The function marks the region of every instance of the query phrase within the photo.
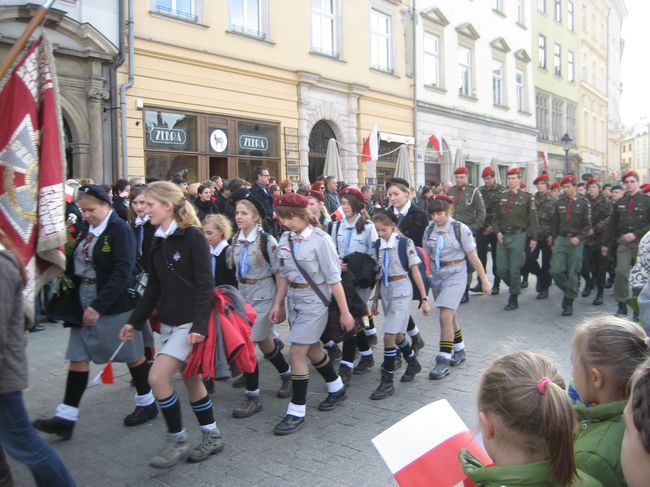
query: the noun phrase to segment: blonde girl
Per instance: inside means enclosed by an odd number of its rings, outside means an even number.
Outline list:
[[[190,451],[187,435],[183,428],[179,397],[172,384],[172,378],[178,371],[182,371],[195,343],[203,342],[207,335],[209,317],[212,307],[212,277],[210,271],[210,251],[193,207],[185,198],[180,188],[171,182],[161,181],[148,184],[145,194],[147,209],[151,224],[158,226],[150,252],[149,281],[144,295],[120,333],[121,340],[131,340],[136,330],[141,330],[156,305],[161,326],[161,341],[163,345],[154,362],[149,374],[149,382],[164,418],[168,429],[167,442],[159,452],[150,459],[150,466],[157,468],[169,468],[187,458],[192,462],[202,461],[223,450],[223,443],[213,415],[212,403],[199,374],[183,378],[195,414],[202,432],[202,441]]]
[[[629,487],[642,487],[646,486],[650,477],[650,360],[648,360],[635,372],[629,401],[624,411],[623,417],[625,428],[621,449],[621,463],[624,476]]]
[[[580,397],[576,404],[576,410],[581,426],[575,438],[574,447],[577,467],[608,486],[625,486],[622,468],[619,460],[624,428],[621,418],[626,405],[630,390],[630,381],[635,371],[646,359],[648,355],[645,332],[636,324],[628,320],[607,315],[602,315],[589,320],[579,326],[575,333],[572,352],[573,372],[573,385]]]
[[[240,292],[246,301],[253,306],[257,315],[252,331],[252,339],[279,373],[282,383],[276,395],[282,399],[290,396],[291,370],[281,351],[280,347],[273,339],[273,324],[268,317],[276,294],[276,285],[278,265],[277,242],[273,236],[264,232],[261,226],[261,217],[264,213],[264,208],[249,189],[240,189],[232,193],[231,199],[235,204],[235,219],[238,230],[232,240],[231,262],[236,271]],[[245,397],[241,404],[233,410],[233,416],[237,418],[248,417],[262,410],[259,386],[259,371],[257,366],[253,373],[243,373],[245,385]]]
[[[309,201],[308,208],[318,221],[323,228],[327,229],[332,221],[331,217],[324,204],[324,196],[321,191],[313,190],[309,190],[306,195]]]
[[[555,367],[546,358],[531,352],[523,351],[507,355],[495,361],[482,375],[479,387],[478,398],[479,421],[485,448],[495,465],[487,468],[467,450],[462,449],[459,455],[464,471],[475,484],[487,487],[507,485],[528,486],[600,486],[601,484],[588,475],[577,470],[572,447],[573,432],[576,425],[575,414],[565,390],[565,382]]]
[[[211,253],[211,269],[214,280],[214,286],[227,285],[231,285],[237,288],[237,282],[234,268],[227,258],[231,248],[228,242],[232,236],[232,227],[230,221],[226,216],[213,214],[206,217],[203,223],[203,232],[209,244]]]

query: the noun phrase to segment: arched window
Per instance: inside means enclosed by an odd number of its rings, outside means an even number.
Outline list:
[[[313,127],[310,133],[309,142],[309,150],[308,154],[309,160],[309,178],[310,182],[315,181],[317,177],[323,175],[327,147],[329,139],[333,138],[336,139],[334,132],[328,123],[323,120],[319,120]]]

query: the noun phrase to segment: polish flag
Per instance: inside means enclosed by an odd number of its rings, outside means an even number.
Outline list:
[[[379,146],[378,148],[377,126],[375,125],[368,138],[365,140],[362,152],[362,162],[365,163],[371,161],[378,161],[378,156]]]
[[[493,463],[482,447],[469,431],[459,416],[446,400],[438,400],[416,411],[371,440],[400,486],[405,487],[435,486],[442,487],[450,487],[464,481],[465,485],[474,485],[467,478],[462,468],[458,455],[462,448],[466,448],[486,466]]]
[[[546,170],[549,168],[548,157],[548,153],[544,151],[545,152],[541,152],[541,161],[542,159],[544,169]]]
[[[441,137],[436,134],[432,134],[429,138],[428,141],[431,146],[436,150],[440,158],[443,156],[442,149]]]
[[[339,221],[343,220],[344,214],[342,206],[339,206],[332,214],[331,216],[336,220],[334,221]]]
[[[74,188],[68,185],[64,185],[64,198],[67,203],[72,203],[73,201],[74,192]]]
[[[103,368],[90,382],[89,386],[93,386],[97,385],[101,382],[103,384],[114,384],[114,375],[112,365],[113,361],[123,346],[125,342],[122,341],[107,362]]]

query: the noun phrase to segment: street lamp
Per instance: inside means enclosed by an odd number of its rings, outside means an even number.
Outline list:
[[[571,147],[574,140],[568,133],[565,133],[561,140],[562,146],[565,152],[565,156],[564,173],[566,175],[568,174],[569,160],[569,151]]]

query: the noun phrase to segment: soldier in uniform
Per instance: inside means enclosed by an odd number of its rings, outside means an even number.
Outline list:
[[[551,193],[549,189],[549,179],[547,174],[543,173],[538,176],[534,181],[537,191],[534,196],[535,204],[537,212],[539,231],[538,237],[539,239],[536,248],[532,251],[527,252],[527,258],[524,273],[529,272],[537,276],[537,283],[536,288],[537,294],[536,299],[548,299],[548,291],[552,282],[550,271],[550,265],[552,253],[551,247],[547,241],[551,233],[551,226],[556,199]],[[542,258],[541,267],[538,261],[540,253]]]
[[[608,259],[602,255],[600,249],[604,242],[604,235],[612,210],[612,206],[609,200],[600,190],[600,186],[598,178],[592,177],[587,180],[587,191],[588,197],[591,207],[592,223],[592,227],[585,242],[585,249],[582,274],[585,280],[585,289],[582,294],[583,297],[588,297],[591,290],[595,287],[597,291],[596,297],[593,301],[592,305],[602,305],[605,285],[605,277],[609,264]]]
[[[561,316],[571,316],[573,312],[573,302],[579,291],[579,275],[582,265],[584,242],[591,228],[591,207],[587,198],[577,190],[577,179],[575,175],[566,175],[561,182],[564,192],[556,202],[552,222],[551,235],[548,240],[549,245],[553,244],[553,254],[551,262],[551,275],[556,284],[564,293]]]
[[[518,296],[520,292],[520,271],[525,261],[525,250],[527,234],[531,237],[530,247],[533,251],[537,244],[538,234],[538,222],[534,199],[530,193],[520,190],[520,168],[512,167],[507,172],[508,190],[500,194],[498,200],[492,224],[493,230],[497,235],[497,271],[502,279],[509,287],[510,294],[508,304],[503,308],[507,311],[518,309]]]
[[[618,305],[617,316],[627,315],[627,306],[625,301],[629,296],[628,274],[637,254],[639,241],[650,228],[650,198],[641,192],[639,186],[639,175],[634,171],[629,171],[623,175],[622,179],[627,193],[616,202],[610,219],[606,234],[605,243],[601,248],[602,255],[607,255],[608,251],[607,244],[617,242],[614,293]]]
[[[492,270],[494,277],[494,284],[492,288],[492,295],[498,295],[500,286],[500,279],[497,274],[496,263],[496,254],[497,242],[496,235],[491,224],[497,203],[499,194],[505,190],[503,186],[495,182],[495,173],[493,167],[485,167],[482,173],[482,177],[484,181],[484,185],[479,188],[483,199],[486,214],[484,224],[477,233],[476,239],[477,253],[484,269],[486,269],[488,249],[489,247],[492,257]],[[469,289],[473,292],[482,292],[482,286],[480,280],[474,288]]]
[[[450,188],[447,194],[453,199],[453,218],[469,227],[475,238],[485,223],[486,213],[485,206],[481,192],[476,187],[469,183],[469,172],[467,167],[462,166],[455,169],[454,173],[456,185]],[[468,293],[470,285],[472,281],[473,269],[468,260],[467,265],[467,282],[464,294],[461,300],[461,304],[468,302],[469,298]]]

